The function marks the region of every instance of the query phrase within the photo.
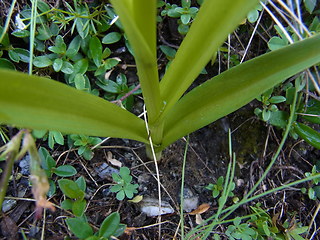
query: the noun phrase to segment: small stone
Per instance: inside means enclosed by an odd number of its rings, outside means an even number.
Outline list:
[[[198,207],[199,200],[198,196],[194,194],[190,188],[185,187],[184,190],[183,210],[186,212],[190,212]]]
[[[137,180],[139,184],[144,183],[148,183],[150,180],[150,175],[146,173],[144,173],[138,176],[138,180]]]
[[[21,159],[19,163],[19,167],[21,168],[21,171],[20,171],[22,175],[30,175],[29,167],[30,165],[30,157],[31,156],[27,155],[22,159]]]
[[[100,178],[107,178],[112,176],[112,173],[117,173],[118,175],[119,171],[119,170],[110,166],[106,163],[102,163],[99,167],[96,167],[94,168]]]
[[[152,217],[153,217],[166,214],[170,214],[174,212],[174,210],[171,205],[167,202],[162,200],[161,205],[159,210],[159,200],[154,198],[150,198],[146,197],[148,198],[144,198],[140,203],[141,212],[145,213],[147,216]]]
[[[9,200],[4,200],[2,206],[2,211],[5,213],[9,211],[16,205],[17,201],[12,199],[7,199]]]

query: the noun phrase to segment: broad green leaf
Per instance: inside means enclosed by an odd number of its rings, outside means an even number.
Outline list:
[[[75,182],[67,179],[61,179],[57,181],[61,190],[67,197],[74,199],[83,199],[85,194],[79,187]]]
[[[120,20],[124,28],[127,37],[133,49],[136,63],[139,75],[139,78],[145,101],[149,121],[151,124],[155,122],[162,108],[162,102],[160,96],[156,51],[156,10],[157,0],[151,0],[147,1],[143,0],[137,0],[133,2],[132,0],[112,0],[111,2],[117,13],[120,17]],[[158,139],[152,139],[156,142],[161,141]]]
[[[319,49],[320,39],[320,34],[313,37],[261,56],[230,69],[194,89],[185,95],[174,107],[168,114],[164,120],[165,124],[164,137],[162,149],[171,143],[187,134],[196,130],[234,111],[246,104],[267,90],[273,87],[287,78],[319,62],[320,62],[320,53]]]
[[[181,97],[210,60],[212,56],[218,49],[227,37],[229,33],[233,31],[246,16],[249,11],[253,9],[258,2],[257,0],[225,0],[223,1],[204,1],[191,27],[178,50],[174,60],[172,62],[160,83],[161,96],[166,105],[164,112],[168,111]]]
[[[89,47],[93,61],[98,68],[101,64],[102,58],[102,45],[98,37],[94,36],[96,37],[92,37],[89,42]]]
[[[74,175],[78,172],[76,170],[73,166],[67,165],[64,165],[60,166],[54,169],[54,173],[59,176],[62,177],[69,177]]]
[[[120,216],[118,212],[115,212],[111,214],[102,222],[99,232],[99,237],[103,237],[108,238],[112,236],[116,231],[119,226],[120,222]]]
[[[120,33],[116,32],[112,32],[110,33],[109,33],[105,36],[103,37],[102,42],[102,43],[107,44],[111,44],[119,41],[120,40],[122,35]]]
[[[84,239],[89,237],[93,235],[93,231],[89,224],[84,220],[79,218],[67,218],[66,221],[68,227],[73,234],[77,237],[81,239]]]

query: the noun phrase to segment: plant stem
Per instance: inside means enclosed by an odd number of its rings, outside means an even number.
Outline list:
[[[17,153],[12,151],[13,152],[9,152],[6,156],[6,165],[4,171],[3,171],[1,180],[0,185],[0,207],[2,210],[2,205],[7,189],[9,179],[11,175],[12,170]]]
[[[0,43],[1,43],[8,29],[11,17],[15,6],[16,0],[13,0],[11,4],[9,12],[6,18],[6,20],[5,24],[3,28],[3,30],[0,36]]]
[[[187,139],[184,154],[183,160],[182,171],[181,182],[180,199],[180,211],[181,235],[181,239],[184,239],[184,213],[183,215],[184,209],[184,191],[185,173],[185,169],[187,153],[189,142],[189,136],[188,134]]]

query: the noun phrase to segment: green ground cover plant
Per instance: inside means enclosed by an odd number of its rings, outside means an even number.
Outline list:
[[[320,36],[314,36],[310,38],[264,55],[230,69],[199,86],[183,96],[184,93],[227,36],[257,3],[257,1],[248,1],[244,5],[242,1],[223,2],[217,1],[205,1],[170,66],[160,82],[157,69],[156,46],[156,1],[137,1],[134,5],[129,1],[112,1],[114,8],[119,15],[125,32],[134,52],[140,82],[148,115],[149,132],[146,131],[144,121],[130,113],[110,103],[92,95],[81,92],[51,80],[33,76],[26,76],[22,74],[1,69],[1,87],[4,93],[0,100],[2,105],[0,118],[3,123],[36,129],[54,130],[68,133],[127,138],[147,143],[149,156],[151,156],[149,137],[151,137],[155,151],[159,156],[163,149],[181,137],[206,125],[237,109],[250,101],[266,90],[287,78],[318,62],[320,57],[318,47]],[[93,59],[96,66],[100,64],[100,59]],[[214,22],[213,26],[204,24],[204,21]],[[90,39],[92,46],[97,41]],[[9,83],[6,79],[13,79]],[[26,78],[29,83],[24,84]]]

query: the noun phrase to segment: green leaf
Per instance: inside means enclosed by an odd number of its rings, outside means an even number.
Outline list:
[[[76,73],[85,74],[88,69],[89,64],[88,59],[84,58],[82,59],[77,61],[74,65],[74,72]]]
[[[318,101],[314,99],[310,99],[308,102],[307,107],[307,109],[305,113],[308,114],[312,115],[314,116],[310,116],[302,115],[303,118],[313,123],[320,124],[320,101]]]
[[[56,185],[54,181],[50,179],[49,180],[49,189],[47,193],[47,196],[52,197],[56,192]]]
[[[120,222],[120,216],[118,212],[113,212],[115,213],[110,214],[102,223],[99,230],[99,237],[103,237],[108,238],[112,236],[116,231],[119,226]]]
[[[80,48],[81,38],[79,35],[74,38],[73,39],[68,46],[66,53],[66,56],[70,58],[74,57],[79,51]]]
[[[317,131],[306,125],[305,124],[296,122],[293,126],[294,126],[294,129],[298,135],[308,143],[314,147],[318,149],[320,149],[320,133]]]
[[[13,51],[18,54],[21,61],[25,63],[29,63],[30,59],[30,52],[28,50],[21,48],[14,48]]]
[[[160,83],[161,96],[166,105],[163,114],[171,108],[181,97],[201,71],[210,60],[212,56],[218,49],[226,39],[229,33],[233,31],[236,27],[245,17],[250,10],[253,9],[258,2],[257,0],[249,0],[245,1],[226,0],[224,1],[204,1],[200,9],[187,34],[177,52],[175,58],[170,65],[166,73]],[[214,23],[212,24],[203,24],[206,23]],[[143,88],[141,89],[145,92]]]
[[[61,69],[63,64],[63,60],[60,58],[56,58],[58,59],[55,59],[53,63],[53,67],[54,71],[59,72]]]
[[[84,77],[81,73],[80,73],[76,74],[76,75],[74,79],[75,85],[76,88],[80,90],[84,90],[86,85],[86,81]]]
[[[51,11],[50,10],[50,8],[48,4],[43,1],[39,0],[37,2],[37,7],[42,13],[47,12]]]
[[[287,40],[285,40],[279,37],[273,37],[269,40],[268,45],[269,49],[273,51],[284,47],[288,45],[288,44]]]
[[[66,218],[66,222],[68,226],[68,227],[73,234],[77,237],[81,239],[84,239],[89,237],[93,235],[93,231],[91,227],[85,220],[78,218],[68,218],[67,220]]]
[[[75,182],[67,179],[61,179],[57,181],[61,190],[67,197],[74,199],[83,199],[85,194],[79,187]]]
[[[118,237],[123,234],[126,229],[126,225],[124,224],[119,224],[116,230],[113,234],[113,236]]]
[[[114,67],[119,63],[119,60],[114,58],[110,58],[106,60],[104,66],[105,70],[109,70]]]
[[[15,70],[15,67],[13,63],[8,60],[4,58],[0,58],[0,69],[8,69]]]
[[[156,5],[157,1],[153,0],[147,1],[137,1],[133,5],[131,0],[120,1],[112,0],[111,3],[119,16],[127,37],[133,49],[135,60],[139,74],[139,80],[144,94],[144,98],[149,100],[145,101],[145,102],[148,113],[148,118],[150,122],[156,121],[163,104],[160,97],[159,80],[157,63],[156,32],[156,20],[157,10]],[[157,143],[160,139],[152,139]]]
[[[58,35],[55,40],[55,44],[54,46],[50,46],[48,49],[53,52],[59,54],[65,54],[66,52],[66,44],[65,44],[62,36]]]
[[[121,201],[125,198],[125,194],[124,190],[120,190],[116,195],[116,198],[120,201]]]
[[[289,118],[289,114],[287,112],[281,111],[277,111],[275,112],[270,112],[270,114],[269,123],[274,126],[279,127],[284,129],[286,127],[288,118]]]
[[[118,191],[122,190],[122,185],[118,184],[113,186],[112,186],[110,190],[110,191],[115,193],[116,192],[120,192]]]
[[[44,24],[40,25],[37,29],[38,33],[38,35],[36,35],[36,38],[39,40],[44,41],[49,39],[54,35],[51,32],[51,31],[48,25]]]
[[[76,170],[73,166],[67,165],[63,165],[61,166],[60,166],[56,168],[55,168],[53,172],[57,175],[61,177],[69,177],[74,175],[78,172]]]
[[[74,68],[72,64],[70,62],[64,61],[63,62],[61,69],[62,72],[68,74],[72,74],[74,72]]]
[[[160,48],[162,52],[166,55],[169,60],[173,60],[175,56],[176,52],[176,50],[168,46],[164,45],[160,45]]]
[[[254,10],[250,11],[247,16],[248,21],[251,23],[255,23],[257,20],[259,16],[259,10],[258,12],[255,8]]]
[[[192,90],[183,97],[179,101],[164,119],[165,123],[164,138],[162,148],[173,142],[181,137],[202,127],[232,112],[251,101],[258,95],[273,87],[277,84],[289,77],[320,61],[320,53],[318,50],[320,42],[320,35],[318,35],[264,55],[232,68],[206,82]]]
[[[143,120],[113,104],[93,95],[86,93],[52,80],[6,70],[0,69],[0,88],[2,92],[0,95],[0,121],[3,123],[12,124],[18,127],[37,129],[48,129],[62,132],[66,134],[84,134],[90,136],[112,137],[127,138],[147,143],[148,139]]]
[[[80,199],[82,200],[77,200],[73,202],[72,207],[72,211],[75,216],[80,217],[83,215],[85,210],[86,206],[87,203],[85,199]]]
[[[102,46],[100,41],[98,37],[92,37],[89,42],[89,47],[93,61],[98,68],[101,64],[102,58]]]
[[[286,98],[282,96],[274,96],[270,98],[269,101],[269,102],[274,104],[284,102],[286,101]]]
[[[16,37],[23,38],[28,37],[30,36],[30,32],[27,30],[16,30],[11,33],[11,34]]]
[[[183,24],[187,25],[190,21],[191,19],[191,15],[189,14],[183,14],[183,16],[182,14],[180,18],[182,23]]]
[[[85,192],[86,188],[86,184],[85,180],[83,176],[81,176],[74,182],[76,182],[81,190]]]
[[[65,200],[61,202],[61,207],[66,210],[71,210],[72,209],[73,201],[70,199],[65,199]]]
[[[17,63],[20,61],[20,58],[18,54],[13,50],[9,50],[8,52],[9,58],[13,61]]]
[[[50,58],[46,55],[42,56],[39,56],[34,58],[33,63],[33,65],[39,68],[42,68],[47,67],[53,64],[53,63]]]
[[[311,14],[314,10],[316,6],[317,2],[317,0],[304,0],[304,4],[308,12]]]
[[[105,36],[103,37],[102,42],[104,44],[111,44],[119,41],[120,40],[122,35],[120,33],[116,32],[113,32],[109,33]]]

